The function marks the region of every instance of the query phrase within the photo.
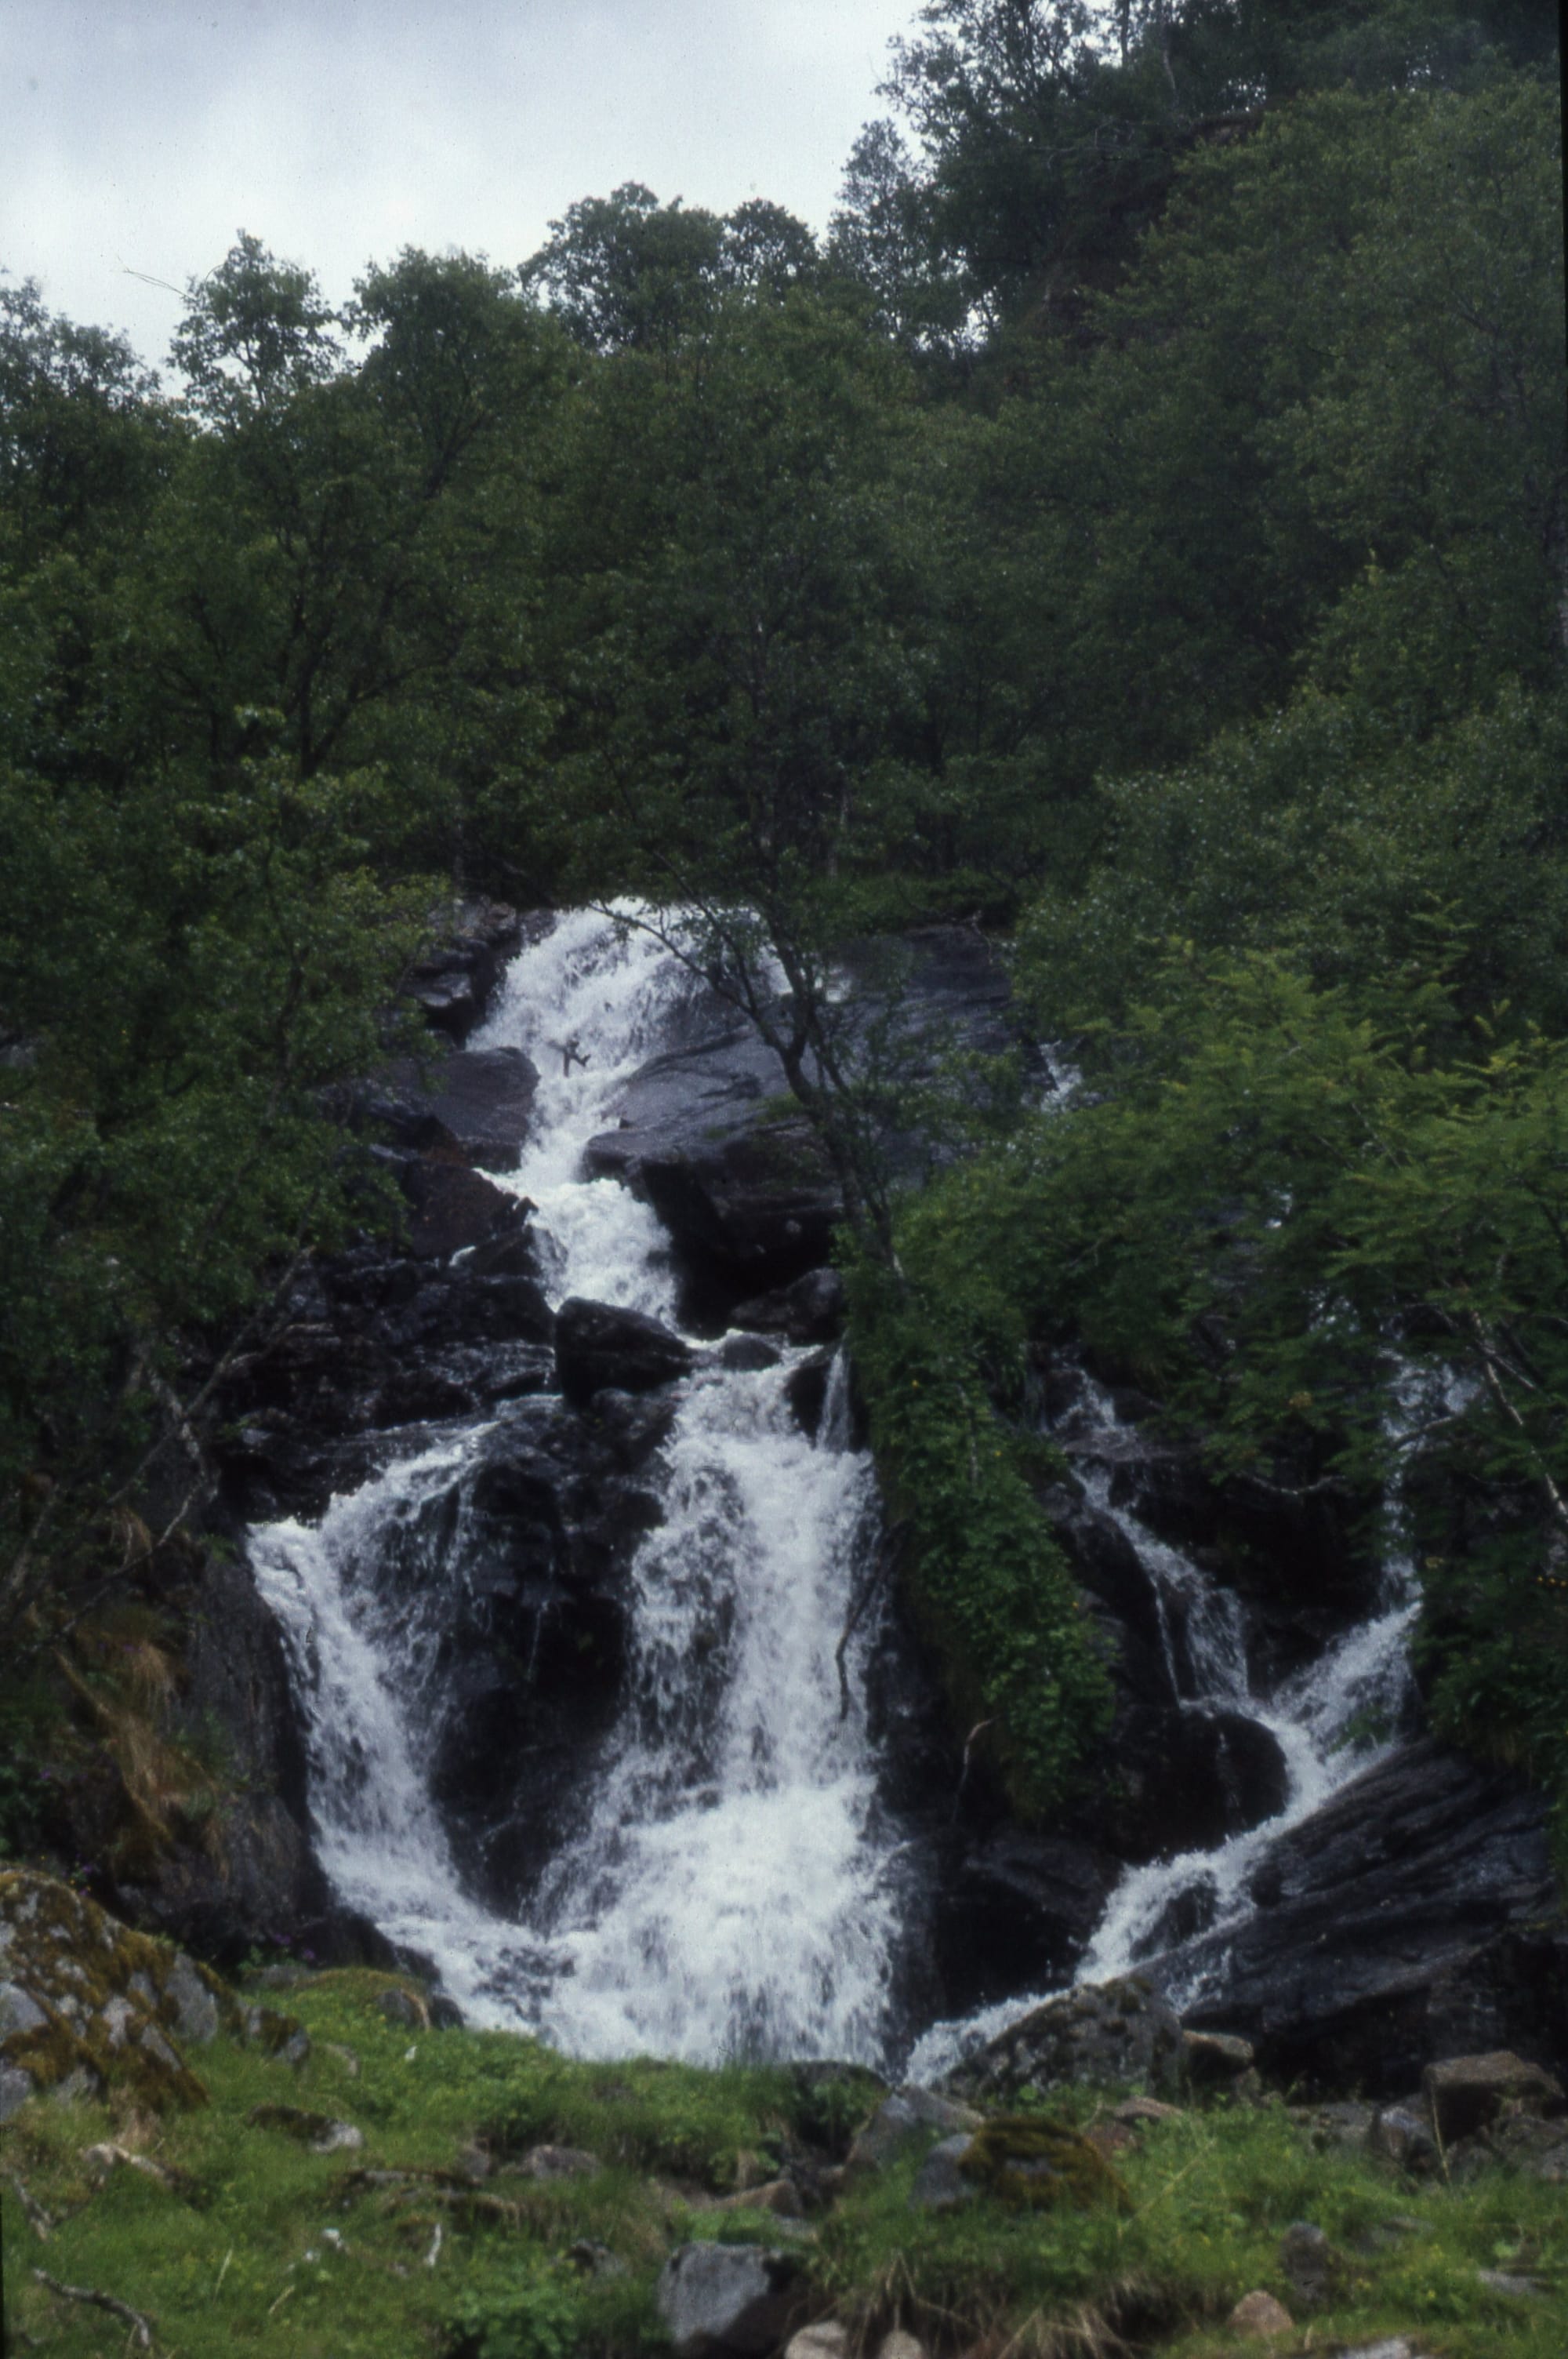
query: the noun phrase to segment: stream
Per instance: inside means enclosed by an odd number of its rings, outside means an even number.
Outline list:
[[[664,1520],[640,1542],[633,1568],[631,1658],[622,1709],[599,1747],[579,1828],[548,1862],[521,1918],[503,1917],[469,1897],[425,1772],[439,1708],[440,1630],[469,1572],[461,1527],[436,1528],[508,1413],[436,1432],[308,1525],[291,1518],[252,1529],[248,1551],[258,1586],[279,1619],[306,1730],[318,1855],[344,1902],[430,1964],[470,2022],[532,2030],[578,2056],[646,2052],[706,2063],[740,2056],[843,2057],[928,2080],[1043,1995],[1026,1992],[965,2021],[911,2026],[896,2006],[922,1851],[882,1800],[865,1697],[875,1616],[839,1645],[880,1528],[870,1457],[851,1447],[841,1359],[815,1440],[801,1431],[785,1390],[800,1348],[765,1368],[725,1364],[711,1339],[689,1338],[698,1353],[657,1462]],[[1211,1936],[1246,1915],[1248,1875],[1263,1849],[1378,1756],[1378,1724],[1398,1719],[1415,1605],[1410,1565],[1394,1551],[1374,1614],[1271,1694],[1252,1693],[1238,1600],[1119,1505],[1094,1441],[1118,1430],[1109,1397],[1087,1385],[1060,1439],[1076,1455],[1087,1499],[1118,1524],[1153,1579],[1167,1658],[1184,1711],[1238,1712],[1260,1723],[1283,1754],[1287,1797],[1279,1814],[1214,1848],[1128,1870],[1108,1900],[1079,1978],[1104,1980],[1198,1930]],[[581,1178],[585,1143],[614,1124],[617,1098],[639,1066],[683,1038],[694,1003],[690,977],[654,939],[577,911],[518,954],[473,1048],[522,1047],[542,1074],[528,1146],[503,1185],[533,1201],[551,1301],[577,1295],[676,1321],[677,1286],[664,1231],[651,1211],[613,1180]]]

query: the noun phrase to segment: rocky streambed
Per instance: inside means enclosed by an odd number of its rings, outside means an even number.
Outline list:
[[[250,1831],[223,1872],[168,1868],[124,1898],[146,1919],[218,1951],[267,1930],[339,1955],[388,1944],[428,1961],[473,2019],[539,2027],[578,2052],[837,2054],[947,2070],[1033,1998],[1136,1968],[1197,2025],[1246,2034],[1267,2066],[1320,2088],[1396,2095],[1438,2054],[1507,2047],[1546,2065],[1568,2052],[1563,1948],[1540,1808],[1529,1793],[1422,1738],[1404,1658],[1412,1599],[1405,1569],[1368,1560],[1326,1509],[1207,1480],[1195,1454],[1156,1436],[1148,1405],[1066,1362],[1041,1368],[1043,1414],[1074,1471],[1040,1500],[1073,1563],[1115,1669],[1117,1717],[1090,1803],[1048,1836],[1015,1825],[945,1722],[935,1678],[875,1570],[880,1514],[838,1344],[831,1176],[764,1049],[647,939],[582,914],[491,928],[467,962],[426,980],[452,1047],[431,1073],[392,1071],[364,1098],[411,1207],[406,1250],[359,1247],[302,1277],[276,1345],[232,1379],[224,1482],[247,1560],[210,1570],[192,1664],[191,1707],[217,1714],[251,1774]],[[1006,980],[979,935],[950,928],[914,940],[908,1022],[988,1051],[1012,1040]]]

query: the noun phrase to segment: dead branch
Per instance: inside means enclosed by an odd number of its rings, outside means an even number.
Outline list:
[[[18,2173],[13,2172],[7,2175],[21,2209],[29,2225],[41,2241],[47,2241],[57,2223],[32,2196]]]
[[[129,2305],[100,2290],[69,2286],[41,2268],[34,2267],[34,2277],[59,2298],[102,2309],[124,2321],[136,2348],[150,2351],[154,2348],[152,2321]]]

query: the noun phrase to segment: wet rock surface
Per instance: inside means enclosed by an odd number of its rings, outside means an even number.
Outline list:
[[[433,1628],[422,1694],[409,1701],[426,1746],[430,1788],[470,1889],[493,1908],[514,1910],[588,1803],[587,1766],[623,1704],[631,1623],[630,1571],[639,1543],[663,1515],[649,1464],[669,1427],[668,1405],[606,1391],[584,1413],[553,1395],[522,1403],[492,1430],[473,1460],[408,1516],[382,1571],[387,1594],[428,1615]]]
[[[648,1392],[672,1382],[689,1372],[696,1358],[690,1347],[658,1320],[634,1310],[575,1298],[562,1303],[557,1315],[555,1337],[558,1387],[568,1399],[583,1407],[600,1391]]]
[[[505,964],[543,920],[539,912],[524,918],[508,904],[488,899],[468,899],[453,905],[443,942],[429,951],[415,967],[406,993],[423,1010],[431,1026],[459,1044],[468,1038],[482,1018]]]
[[[694,1003],[688,1040],[649,1061],[632,1081],[619,1108],[619,1126],[592,1139],[586,1157],[590,1172],[621,1180],[649,1203],[666,1225],[698,1315],[728,1321],[742,1304],[750,1325],[760,1314],[759,1298],[797,1285],[827,1262],[842,1206],[825,1152],[787,1089],[778,1057],[714,995]],[[916,930],[897,944],[870,945],[847,960],[868,993],[868,1006],[893,1007],[894,1050],[913,1079],[930,1068],[948,1043],[994,1055],[1019,1045],[1007,976],[991,946],[972,928],[946,926]],[[810,1289],[800,1288],[795,1310],[778,1314],[828,1333],[826,1288],[814,1315]],[[913,1169],[927,1150],[914,1136],[892,1142],[894,1159]]]
[[[486,1222],[460,1263],[360,1246],[303,1272],[286,1305],[286,1321],[268,1351],[234,1371],[222,1390],[228,1419],[217,1453],[236,1522],[320,1515],[332,1493],[362,1479],[374,1460],[373,1436],[412,1426],[469,1417],[553,1385],[555,1319],[538,1278],[532,1240],[517,1203],[462,1167],[438,1167],[441,1177],[470,1180],[498,1199],[505,1218]]]
[[[1255,1911],[1220,1935],[1148,1962],[1154,1981],[1208,1979],[1185,2013],[1194,2024],[1216,2023],[1253,2039],[1265,2070],[1333,2090],[1359,2088],[1390,2097],[1413,2086],[1433,2059],[1495,2045],[1550,2068],[1568,2051],[1568,1941],[1560,1930],[1541,1798],[1423,1738],[1401,1749],[1347,1785],[1316,1814],[1268,1847],[1250,1878]]]
[[[785,1091],[778,1059],[739,1020],[697,1045],[653,1059],[625,1092],[618,1127],[591,1140],[586,1155],[592,1175],[618,1179],[648,1202],[667,1228],[698,1299],[716,1308],[788,1284],[827,1260],[841,1205],[823,1148]]]
[[[949,2008],[964,2014],[997,2003],[1014,1991],[1065,1983],[1093,1935],[1124,1864],[1114,1854],[1087,1843],[1007,1827],[964,1847],[944,1874],[933,1915],[935,1963]]]
[[[396,1150],[421,1155],[444,1155],[485,1170],[506,1171],[514,1169],[529,1129],[539,1077],[535,1062],[519,1048],[461,1050],[421,1060],[397,1059],[356,1096],[358,1119],[379,1128]]]

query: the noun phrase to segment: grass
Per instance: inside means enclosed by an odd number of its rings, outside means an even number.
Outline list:
[[[507,2034],[411,2031],[387,2022],[374,2004],[388,1977],[361,1972],[321,1974],[289,1997],[314,2042],[298,2071],[222,2039],[194,2058],[211,2094],[207,2107],[155,2120],[131,2105],[34,2103],[6,2128],[0,2182],[15,2174],[55,2225],[43,2242],[6,2186],[5,2283],[16,2349],[105,2359],[127,2347],[126,2321],[49,2293],[31,2271],[109,2293],[150,2318],[164,2358],[568,2359],[576,2352],[623,2355],[664,2346],[653,2290],[666,2253],[691,2235],[776,2239],[781,2224],[763,2212],[713,2210],[714,2198],[768,2177],[790,2155],[826,2162],[870,2097],[868,2086],[816,2090],[785,2068],[702,2071],[656,2062],[577,2064]],[[1321,2153],[1281,2104],[1158,2122],[1116,2160],[1130,2205],[1040,2213],[986,2200],[950,2216],[913,2212],[907,2198],[918,2155],[842,2191],[804,2245],[816,2310],[843,2318],[865,2346],[895,2323],[917,2332],[935,2353],[1065,2359],[1132,2349],[1191,2359],[1242,2349],[1222,2323],[1238,2296],[1260,2285],[1303,2314],[1279,2258],[1281,2231],[1303,2218],[1325,2230],[1342,2266],[1335,2304],[1275,2350],[1320,2352],[1404,2331],[1438,2359],[1558,2359],[1568,2343],[1568,2214],[1561,2190],[1498,2167],[1465,2187],[1405,2181],[1358,2154]],[[363,2147],[323,2155],[246,2117],[254,2106],[283,2104],[352,2122]],[[544,2182],[507,2173],[506,2161],[543,2140],[588,2148],[605,2167],[593,2176]],[[166,2177],[123,2164],[104,2176],[82,2157],[104,2140],[141,2151]],[[1482,2268],[1528,2273],[1549,2289],[1535,2301],[1488,2293]],[[464,2169],[476,2139],[497,2166],[476,2185]],[[1095,2109],[1087,2096],[1054,2107],[1082,2123]]]

